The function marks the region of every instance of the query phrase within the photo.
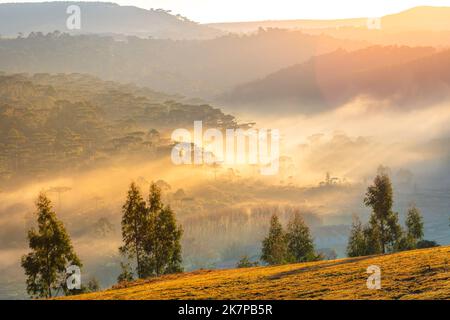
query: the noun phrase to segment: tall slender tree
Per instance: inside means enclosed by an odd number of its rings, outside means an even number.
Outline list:
[[[366,250],[365,255],[369,255],[378,254],[382,253],[382,252],[380,229],[375,217],[376,216],[372,214],[370,218],[369,223],[363,228],[363,232],[366,246]]]
[[[385,254],[388,249],[388,246],[396,242],[401,235],[397,216],[392,210],[393,202],[393,191],[391,182],[388,174],[384,172],[380,172],[375,179],[373,185],[369,186],[364,201],[365,205],[372,208],[371,224],[373,228],[377,228],[379,231],[379,237],[381,252]]]
[[[135,258],[137,266],[136,270],[138,278],[140,278],[178,272],[182,271],[181,240],[183,231],[181,226],[177,225],[175,215],[172,209],[168,206],[164,207],[162,200],[162,193],[158,185],[152,182],[148,199],[148,204],[143,200],[139,190],[134,183],[130,187],[126,203],[123,208],[122,230],[124,245],[120,248],[121,252],[126,253],[129,258]],[[130,279],[128,270],[124,277],[120,277],[121,281],[125,278]]]
[[[181,246],[180,241],[183,231],[181,227],[177,225],[174,213],[169,206],[168,206],[152,214],[152,231],[147,243],[148,252],[152,254],[150,260],[151,261],[152,269],[156,276],[164,274],[182,272],[182,267]]]
[[[295,213],[293,217],[289,222],[287,226],[287,231],[286,236],[287,240],[288,258],[289,262],[301,262],[312,261],[316,259],[317,257],[314,250],[314,246],[312,238],[308,227],[303,220],[299,213]]]
[[[397,251],[397,248],[402,237],[404,233],[403,229],[399,223],[399,219],[398,214],[397,212],[393,212],[388,216],[387,223],[387,240],[386,238],[387,244],[387,248],[389,252],[392,252]]]
[[[52,208],[51,202],[44,193],[41,193],[36,201],[37,211],[37,230],[33,228],[28,232],[29,247],[33,251],[22,257],[21,264],[25,271],[26,277],[27,291],[31,297],[46,298],[50,298],[62,289],[64,293],[68,294],[68,289],[66,285],[66,268],[71,265],[82,267],[81,261],[75,253],[68,235],[62,222],[57,219],[56,214]]]
[[[146,254],[145,252],[146,240],[149,230],[149,217],[145,202],[137,185],[133,182],[130,186],[126,201],[122,208],[123,215],[122,220],[122,236],[124,244],[118,249],[130,259],[136,258],[136,272],[139,278],[141,278],[146,274],[145,267]]]
[[[415,245],[416,245],[418,241],[422,240],[424,235],[424,230],[423,232],[424,226],[423,219],[420,210],[414,205],[413,205],[409,208],[406,220],[407,234],[408,238],[412,239],[413,240]]]
[[[367,251],[365,238],[364,234],[364,230],[361,222],[358,217],[354,217],[348,244],[347,247],[347,255],[350,257],[354,257],[361,256],[365,255]]]
[[[164,205],[162,201],[162,193],[161,189],[156,183],[152,182],[150,186],[149,196],[148,203],[148,208],[150,213],[153,214],[160,212],[163,209]]]
[[[262,247],[262,252],[261,259],[270,265],[281,264],[286,262],[287,252],[287,239],[277,215],[273,215],[271,219],[269,233],[267,237],[263,240]]]
[[[164,207],[162,200],[162,193],[161,189],[156,183],[152,182],[150,186],[148,205],[148,209],[150,216],[150,229],[146,239],[146,252],[149,257],[149,271],[156,276],[169,273],[174,273],[182,271],[181,243],[180,242],[183,232],[182,227],[177,225],[175,214],[168,206]]]

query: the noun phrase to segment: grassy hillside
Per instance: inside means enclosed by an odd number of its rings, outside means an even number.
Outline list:
[[[228,270],[209,271],[205,270],[175,275],[171,275],[156,279],[142,280],[102,292],[70,297],[70,299],[226,299],[389,299],[450,299],[450,246],[430,249],[412,251],[389,255],[365,257],[268,267]],[[365,272],[370,265],[378,265],[381,269],[381,290],[369,290],[365,284],[369,275]]]

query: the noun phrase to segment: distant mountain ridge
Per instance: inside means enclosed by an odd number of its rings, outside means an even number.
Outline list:
[[[288,66],[306,61],[313,56],[333,51],[341,47],[353,50],[367,46],[364,42],[347,41],[325,36],[308,35],[298,31],[272,30],[246,36],[229,35],[205,41],[188,40],[178,41],[155,39],[144,39],[133,37],[126,37],[121,42],[110,36],[87,35],[49,34],[33,34],[25,38],[11,39],[0,39],[0,71],[11,73],[88,73],[104,79],[126,83],[131,82],[163,92],[177,93],[190,97],[208,99],[233,88],[238,84],[248,82]]]
[[[301,113],[314,113],[333,109],[354,99],[363,96],[386,102],[391,105],[399,107],[415,107],[441,101],[450,97],[449,93],[450,85],[450,76],[447,71],[450,67],[450,50],[437,52],[434,48],[424,47],[413,48],[405,47],[381,47],[377,46],[350,52],[340,50],[310,59],[308,62],[283,69],[270,75],[263,79],[254,81],[240,86],[234,90],[220,97],[219,102],[232,105],[246,106],[254,111],[264,112],[270,110],[277,106],[277,112],[284,108]]]
[[[159,9],[148,10],[132,6],[121,6],[117,4],[108,2],[67,2],[18,3],[12,3],[0,4],[0,32],[1,36],[15,37],[20,33],[27,35],[32,32],[39,32],[46,33],[56,31],[83,34],[111,34],[132,35],[146,38],[148,37],[178,39],[208,39],[220,36],[222,32],[207,26],[200,25],[179,15],[175,16],[166,11]],[[76,5],[80,7],[81,15],[81,30],[69,30],[65,24],[70,14],[67,14],[67,8],[71,5]]]
[[[437,31],[446,31],[450,30],[450,7],[419,6],[401,12],[380,17],[382,30],[391,31],[416,31],[420,30]],[[229,32],[251,32],[255,31],[259,28],[275,28],[305,30],[316,29],[363,28],[367,28],[368,17],[357,17],[359,18],[337,19],[324,20],[318,19],[273,20],[264,21],[212,23],[205,25]]]

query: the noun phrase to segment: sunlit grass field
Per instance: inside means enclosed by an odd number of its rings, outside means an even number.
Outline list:
[[[150,300],[161,299],[240,299],[246,300],[261,299],[275,300],[280,299],[450,299],[450,247],[441,247],[437,248],[417,250],[381,256],[374,256],[287,265],[227,270],[205,270],[166,276],[154,279],[142,280],[126,284],[101,292],[69,297],[69,299],[132,299],[137,300],[146,299]],[[372,265],[380,266],[381,272],[381,289],[367,289],[368,272],[367,267]]]

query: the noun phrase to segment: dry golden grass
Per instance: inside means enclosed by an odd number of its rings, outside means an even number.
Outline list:
[[[450,299],[450,246],[430,249],[418,250],[380,256],[374,256],[278,266],[227,270],[201,271],[165,276],[157,279],[141,280],[101,292],[70,297],[68,299],[99,299],[103,300],[116,299],[150,300],[163,299],[240,299],[244,300],[263,299],[273,300],[282,299]],[[381,269],[381,290],[369,290],[366,285],[368,275],[366,271],[369,265],[378,265]]]

